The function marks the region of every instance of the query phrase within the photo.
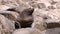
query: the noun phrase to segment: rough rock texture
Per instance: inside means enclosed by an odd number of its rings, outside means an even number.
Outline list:
[[[46,34],[60,34],[60,28],[54,28],[50,29],[47,29],[45,33]]]
[[[50,34],[55,34],[54,32],[55,32],[55,30],[57,30],[56,32],[56,34],[60,34],[60,33],[57,32],[60,32],[59,30],[56,29],[54,30],[53,30],[53,28],[57,28],[60,27],[60,8],[59,8],[59,3],[60,1],[58,0],[57,2],[56,0],[42,0],[38,2],[38,1],[34,2],[35,4],[32,7],[34,7],[35,8],[33,15],[34,20],[32,25],[32,28],[36,28],[42,31],[46,30],[45,34],[49,34],[50,33]],[[52,32],[50,32],[51,30]],[[41,4],[41,3],[43,3]],[[37,5],[35,6],[35,5]],[[39,5],[38,5],[39,4]],[[51,29],[50,28],[51,28]],[[49,29],[50,29],[50,30]]]
[[[29,28],[24,28],[16,30],[11,34],[42,34],[41,31],[37,30],[39,29]]]
[[[42,34],[60,34],[60,31],[59,31],[60,28],[59,27],[60,27],[60,0],[0,0],[0,21],[1,21],[1,25],[0,26],[1,26],[0,28],[1,28],[0,30],[0,34],[4,34],[4,33],[6,34],[10,34],[12,31],[9,30],[15,30],[15,29],[19,29],[15,31],[14,32],[13,34],[18,34],[18,33],[21,33],[21,34],[27,33],[27,34],[30,34],[30,32],[28,32],[29,31],[31,30],[32,34],[36,34],[32,32],[33,31],[35,32],[36,29],[37,29],[43,32]],[[28,28],[26,29],[26,27],[31,27],[31,28]],[[8,31],[6,31],[6,30],[4,31],[4,29],[7,29]],[[4,28],[1,27],[4,26]],[[5,32],[8,32],[8,33],[5,33]],[[22,27],[23,29],[21,29]],[[31,28],[33,28],[32,30]],[[34,29],[35,27],[36,29]],[[22,30],[21,32],[20,30]],[[22,33],[23,31],[24,33]],[[38,32],[38,34],[40,33]],[[8,24],[6,25],[6,24]],[[16,32],[16,31],[18,31]],[[32,24],[32,25],[31,25]],[[2,30],[1,29],[2,29]],[[34,30],[33,29],[34,29]],[[27,32],[26,31],[27,31]]]
[[[9,20],[5,17],[2,15],[0,15],[0,30],[1,34],[7,34],[8,33],[9,34],[15,30],[14,24],[13,21]]]

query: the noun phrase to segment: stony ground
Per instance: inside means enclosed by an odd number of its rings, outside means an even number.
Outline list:
[[[60,0],[0,0],[0,34],[60,34]]]

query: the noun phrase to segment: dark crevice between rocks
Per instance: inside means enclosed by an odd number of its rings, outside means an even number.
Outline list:
[[[32,14],[34,10],[35,9],[27,8],[29,9],[25,9],[21,12],[19,17],[21,17],[15,21],[18,21],[16,22],[15,23],[15,27],[16,29],[23,28],[31,27],[32,22],[33,24],[33,19],[31,18],[26,21],[26,20],[23,19],[27,19],[25,17],[29,18],[27,17],[31,16],[29,17],[33,17]],[[17,12],[17,10],[13,9],[7,9],[7,11],[13,11]],[[11,18],[13,19],[12,16]],[[21,18],[21,19],[20,20],[20,18]],[[31,19],[31,20],[30,21],[30,19]],[[17,22],[18,22],[18,23],[17,24]]]
[[[20,13],[19,11],[18,11],[14,8],[10,8],[5,11],[10,11]]]
[[[19,22],[15,22],[15,29],[17,29],[21,28],[21,26]]]
[[[13,8],[9,9],[11,8],[7,9],[7,11],[17,11]]]
[[[60,27],[60,24],[58,23],[48,23],[47,25],[47,29],[56,28]]]
[[[21,27],[22,28],[32,27],[31,26],[33,22],[34,21],[20,21]]]

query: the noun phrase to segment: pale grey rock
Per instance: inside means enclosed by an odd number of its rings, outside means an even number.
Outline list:
[[[43,9],[41,8],[46,8],[45,4],[43,3],[38,3],[37,6],[38,4],[38,8]]]
[[[45,29],[45,25],[44,25],[44,19],[43,19],[46,15],[42,14],[40,12],[39,10],[38,11],[36,11],[37,9],[34,12],[33,14],[34,21],[33,21],[32,28],[36,28],[40,30],[44,30]],[[44,17],[42,18],[42,17]],[[38,18],[37,17],[38,17]],[[44,25],[44,26],[43,25]]]
[[[45,33],[46,34],[60,34],[60,28],[54,28],[50,29],[47,29]]]
[[[5,5],[0,5],[0,10],[6,10],[10,8],[11,7],[9,7]]]
[[[31,28],[24,28],[16,30],[11,34],[42,34],[41,31],[37,30],[39,29]]]
[[[8,34],[14,31],[15,29],[14,22],[8,19],[4,16],[0,14],[0,30],[1,34],[5,33],[5,34],[9,33]]]
[[[46,10],[43,9],[35,9],[34,13],[33,14],[34,21],[32,25],[32,28],[38,28],[39,29],[39,27],[40,27],[40,29],[43,29],[44,30],[46,28],[47,25],[46,25],[46,23],[51,23],[51,22],[54,23],[57,22],[57,23],[60,23],[60,16],[59,15],[60,15],[60,9],[48,10],[47,12]],[[38,27],[37,25],[39,25]],[[36,24],[38,24],[36,25]],[[37,27],[36,27],[37,26]],[[40,27],[41,26],[41,27]]]

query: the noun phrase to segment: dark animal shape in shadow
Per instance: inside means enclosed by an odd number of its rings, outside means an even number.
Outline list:
[[[31,27],[31,25],[33,22],[33,18],[32,14],[34,10],[35,9],[27,8],[29,9],[24,9],[20,14],[21,19],[20,19],[19,23],[20,22],[22,28],[29,27]]]

